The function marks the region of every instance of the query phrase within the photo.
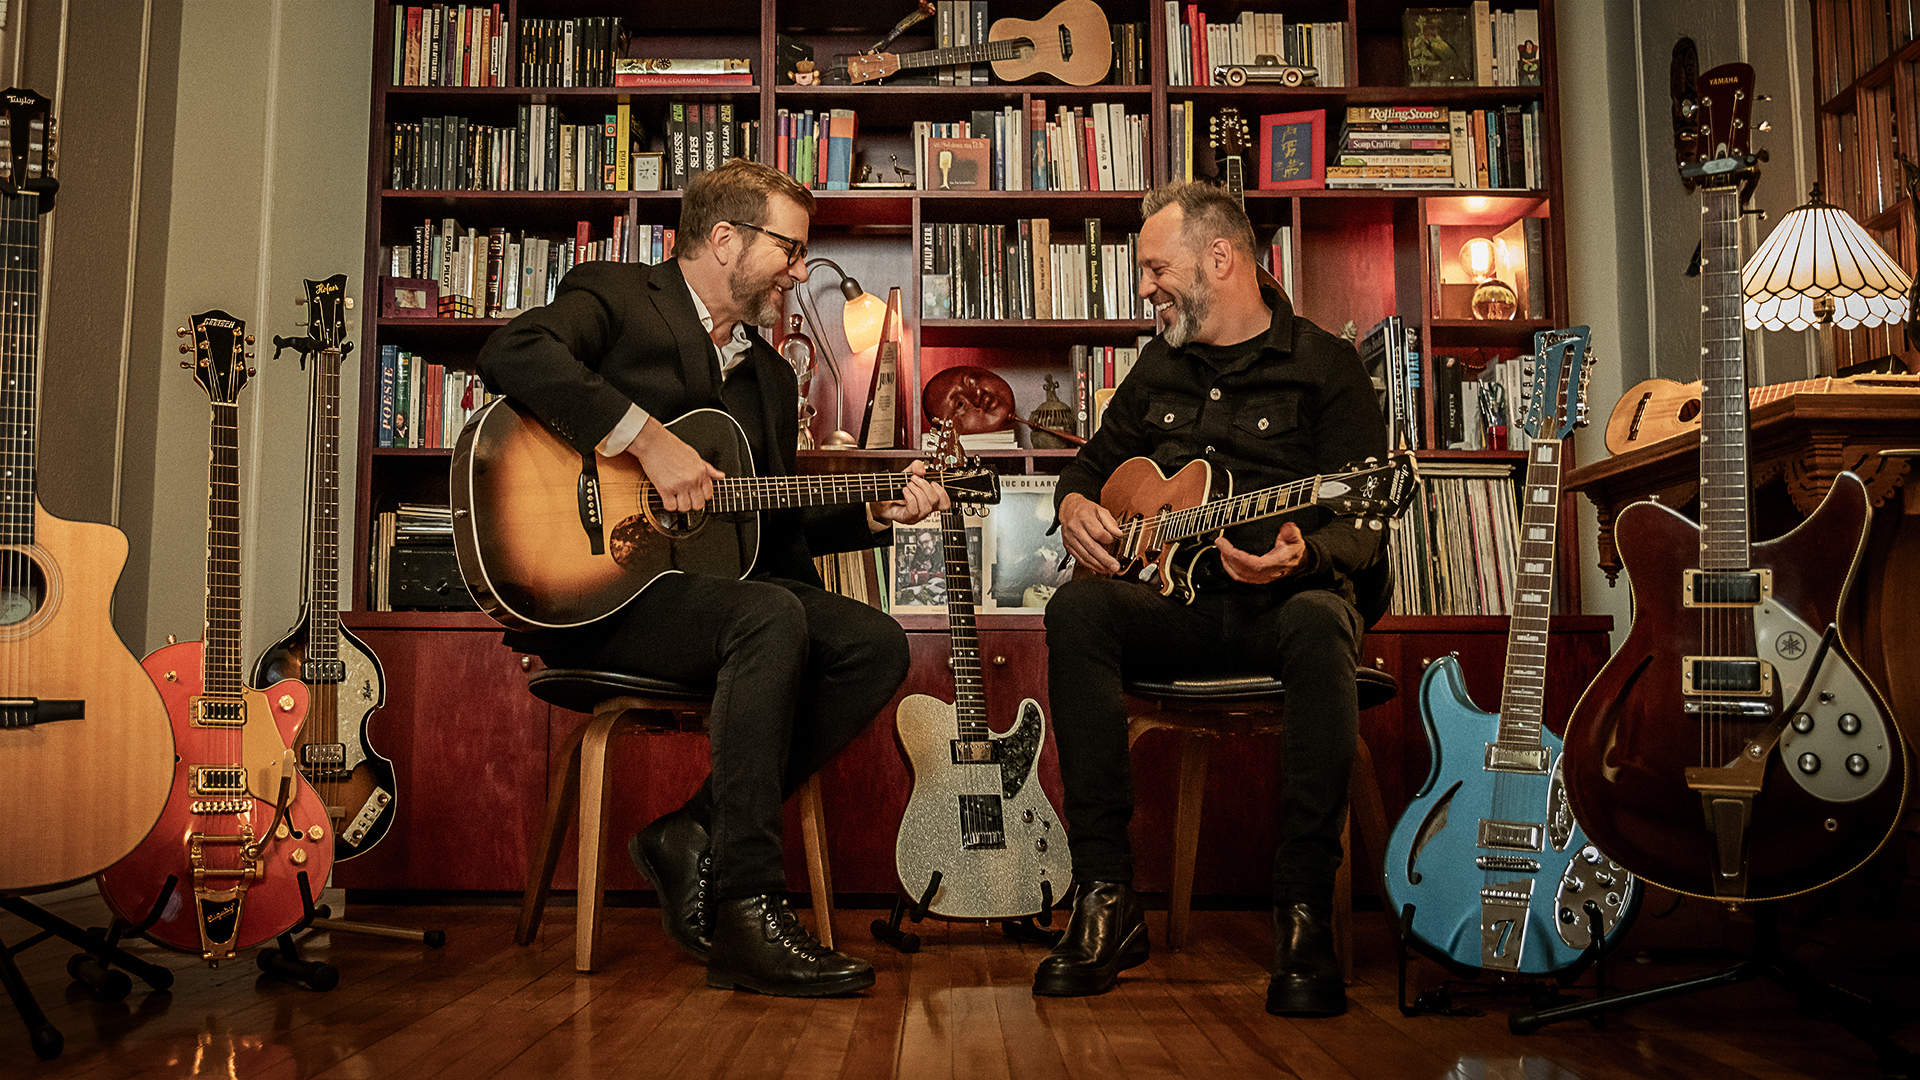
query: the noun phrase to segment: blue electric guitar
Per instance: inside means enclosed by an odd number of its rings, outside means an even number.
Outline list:
[[[1453,968],[1542,975],[1573,967],[1596,934],[1603,949],[1623,929],[1638,904],[1638,882],[1591,845],[1573,818],[1561,779],[1561,741],[1542,724],[1563,440],[1585,421],[1587,326],[1570,330],[1539,333],[1522,423],[1532,437],[1514,572],[1514,591],[1500,714],[1484,713],[1469,699],[1459,661],[1445,656],[1429,666],[1420,684],[1419,703],[1433,762],[1428,778],[1391,833],[1386,852],[1385,887],[1392,911],[1412,914],[1408,929],[1416,942]]]

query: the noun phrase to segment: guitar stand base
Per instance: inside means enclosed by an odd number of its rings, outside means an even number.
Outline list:
[[[102,932],[85,930],[19,897],[0,896],[0,908],[40,928],[40,932],[11,946],[0,941],[0,979],[26,1027],[34,1053],[42,1060],[53,1060],[63,1052],[64,1038],[43,1013],[14,960],[15,955],[56,936],[87,951],[70,959],[67,970],[86,987],[90,995],[105,1002],[124,999],[132,990],[131,978],[115,966],[137,975],[153,989],[165,992],[175,978],[169,969],[143,961],[123,951]]]
[[[901,929],[901,922],[908,916],[910,905],[905,895],[897,895],[888,919],[874,920],[871,924],[870,929],[875,938],[890,945],[903,954],[913,954],[920,950],[921,940],[918,934]],[[917,922],[925,916],[923,910],[913,921]]]
[[[1064,929],[1050,929],[1037,920],[1035,915],[1028,915],[1021,918],[1002,920],[1002,929],[1007,936],[1021,942],[1040,945],[1051,949],[1064,934]],[[1051,911],[1044,914],[1050,917]]]
[[[1875,1054],[1884,1077],[1901,1078],[1920,1076],[1920,1056],[1894,1042],[1888,1033],[1901,1022],[1888,1009],[1867,997],[1826,982],[1786,957],[1779,942],[1776,912],[1772,903],[1755,904],[1756,957],[1711,974],[1574,1004],[1511,1014],[1508,1026],[1513,1033],[1523,1035],[1564,1020],[1594,1017],[1604,1013],[1764,977],[1773,981],[1792,995],[1802,1013],[1812,1018],[1833,1022],[1867,1045]]]
[[[323,992],[333,989],[338,984],[339,974],[336,968],[324,962],[302,960],[294,935],[311,926],[320,916],[320,909],[315,908],[308,875],[303,870],[297,874],[304,910],[301,920],[278,935],[277,946],[264,948],[256,955],[257,966],[267,975],[291,982],[306,989]]]
[[[445,931],[437,929],[418,929],[332,918],[329,907],[323,904],[315,907],[315,917],[308,923],[313,930],[365,935],[419,943],[430,948],[441,948],[446,942]]]
[[[1595,973],[1594,993],[1602,1000],[1606,996],[1599,908],[1590,902],[1587,909],[1589,942],[1580,957],[1557,976],[1540,976],[1524,974],[1499,975],[1502,981],[1488,985],[1473,981],[1482,973],[1455,963],[1443,963],[1443,968],[1469,978],[1445,980],[1440,986],[1418,993],[1410,1005],[1407,1000],[1408,963],[1413,937],[1411,929],[1416,908],[1412,903],[1403,906],[1398,926],[1398,986],[1397,1003],[1404,1016],[1436,1015],[1479,1018],[1486,1011],[1460,1003],[1462,998],[1487,999],[1499,995],[1525,994],[1536,1012],[1551,1007],[1569,1007],[1570,998],[1561,991],[1572,984],[1590,965]],[[1602,1026],[1602,1018],[1596,1015],[1590,1022],[1597,1027]]]

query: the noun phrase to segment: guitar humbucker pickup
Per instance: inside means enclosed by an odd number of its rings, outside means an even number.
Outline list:
[[[1737,571],[1688,570],[1683,576],[1683,606],[1688,608],[1709,607],[1753,607],[1772,597],[1774,573],[1769,568]]]
[[[1486,745],[1485,768],[1490,771],[1515,772],[1546,775],[1549,764],[1549,752],[1543,747],[1516,747],[1495,742]]]
[[[1771,664],[1755,657],[1713,656],[1685,656],[1682,665],[1683,693],[1689,695],[1714,694],[1753,697],[1771,697],[1774,685],[1774,672]]]
[[[309,660],[302,663],[301,679],[304,683],[339,683],[344,681],[346,676],[345,661],[336,660]]]
[[[242,727],[246,723],[244,702],[238,699],[219,699],[204,697],[195,697],[191,703],[192,725],[203,727]]]
[[[1482,819],[1479,823],[1477,847],[1539,852],[1544,850],[1544,826],[1537,823]]]
[[[246,792],[246,769],[236,766],[197,766],[192,769],[190,793],[194,795],[215,796],[240,794]]]
[[[988,740],[972,740],[957,739],[951,741],[953,764],[998,764],[1000,760],[998,751],[999,743]]]

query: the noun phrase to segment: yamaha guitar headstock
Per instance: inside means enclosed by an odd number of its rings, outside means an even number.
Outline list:
[[[1758,165],[1766,160],[1766,153],[1751,150],[1751,118],[1755,81],[1754,68],[1744,63],[1727,63],[1696,76],[1697,55],[1691,39],[1682,38],[1675,48],[1671,72],[1675,153],[1681,177],[1689,193],[1699,187],[1719,187],[1739,183],[1744,184],[1743,200],[1759,179]]]

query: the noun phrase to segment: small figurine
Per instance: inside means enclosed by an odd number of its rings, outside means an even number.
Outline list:
[[[814,61],[810,59],[805,59],[797,62],[793,76],[794,85],[819,85],[819,77],[820,73],[816,70]]]
[[[889,153],[889,160],[897,180],[903,182],[904,186],[912,187],[914,178],[914,172],[911,168],[903,167],[899,162],[897,154]]]

